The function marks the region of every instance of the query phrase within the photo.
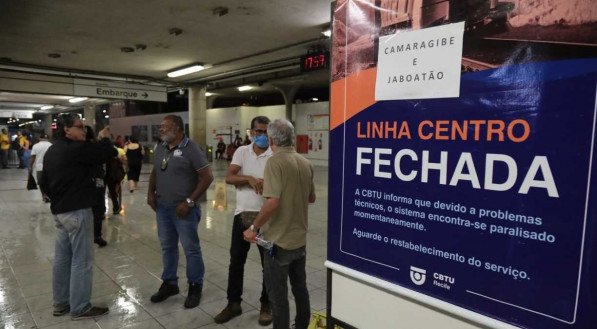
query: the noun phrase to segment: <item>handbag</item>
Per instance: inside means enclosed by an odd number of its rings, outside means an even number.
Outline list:
[[[258,211],[244,211],[246,212],[241,212],[241,217],[242,223],[245,229],[249,228],[253,223],[255,219],[259,213]]]
[[[27,190],[34,190],[38,189],[37,186],[37,184],[32,174],[30,172],[28,176],[27,186]]]

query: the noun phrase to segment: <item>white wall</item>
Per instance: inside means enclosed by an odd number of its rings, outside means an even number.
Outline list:
[[[151,125],[160,125],[163,118],[167,115],[176,115],[180,116],[185,124],[188,124],[188,112],[176,112],[172,113],[163,113],[151,115],[135,116],[116,118],[110,118],[110,130],[115,139],[119,135],[123,136],[132,134],[131,126],[139,126],[146,125],[148,133],[148,141],[143,141],[139,143],[149,147],[153,147],[154,143],[151,139],[152,136]]]
[[[240,135],[244,140],[245,130],[250,128],[250,122],[256,116],[266,116],[272,120],[286,117],[285,105],[257,107],[245,106],[226,108],[218,108],[208,109],[206,114],[207,126],[207,144],[215,149],[218,141],[216,134],[229,133],[231,128],[233,139],[235,130],[240,131]],[[177,112],[173,113],[165,113],[150,115],[115,118],[110,118],[110,128],[114,137],[121,135],[123,136],[132,134],[131,126],[147,125],[148,141],[140,143],[150,147],[154,146],[151,140],[151,126],[160,124],[163,118],[167,115],[173,114],[181,116],[186,125],[188,122],[188,112]],[[306,103],[294,105],[295,128],[296,134],[306,135],[310,133],[308,122],[308,115],[314,115],[329,114],[329,102],[319,102],[315,103]],[[328,156],[327,148],[321,152],[304,155],[315,165],[328,166]],[[329,137],[327,132],[322,132],[322,137],[324,145],[329,145]],[[227,137],[224,140],[226,144],[230,143]]]

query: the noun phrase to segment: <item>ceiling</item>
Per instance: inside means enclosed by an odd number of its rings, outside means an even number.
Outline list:
[[[198,85],[206,85],[208,90],[220,95],[234,96],[238,92],[234,87],[244,83],[260,83],[255,92],[274,91],[274,86],[299,84],[303,88],[323,87],[329,85],[329,71],[311,75],[301,74],[298,68],[299,57],[315,47],[329,48],[329,41],[320,33],[330,25],[331,0],[296,0],[292,1],[272,0],[203,0],[199,1],[177,0],[109,0],[101,1],[1,0],[0,5],[0,71],[41,72],[45,74],[74,76],[93,75],[108,80],[124,79],[144,83],[158,83],[172,90]],[[0,110],[25,104],[45,104],[51,96],[25,95],[5,92],[0,94]],[[197,73],[177,78],[167,78],[167,72],[195,63],[205,64],[208,68]]]

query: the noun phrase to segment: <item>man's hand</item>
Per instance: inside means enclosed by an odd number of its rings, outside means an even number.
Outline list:
[[[152,193],[148,193],[147,198],[147,203],[153,210],[155,213],[157,210],[157,206],[155,196],[156,195]]]
[[[176,213],[177,218],[178,218],[182,219],[186,217],[188,213],[190,208],[186,201],[181,201],[177,206],[175,211]]]
[[[109,126],[105,126],[98,134],[98,139],[100,139],[100,140],[104,138],[110,138],[110,133]]]
[[[248,229],[243,232],[244,240],[248,242],[253,243],[255,242],[256,233],[251,230],[252,229]]]
[[[255,178],[256,177],[249,176],[248,182],[249,180],[249,185],[254,189],[255,193],[261,195],[263,191],[263,179]]]

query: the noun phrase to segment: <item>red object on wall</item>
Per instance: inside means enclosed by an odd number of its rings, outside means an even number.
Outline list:
[[[307,154],[308,152],[308,141],[309,139],[308,135],[297,135],[296,138],[296,149],[298,153]]]

